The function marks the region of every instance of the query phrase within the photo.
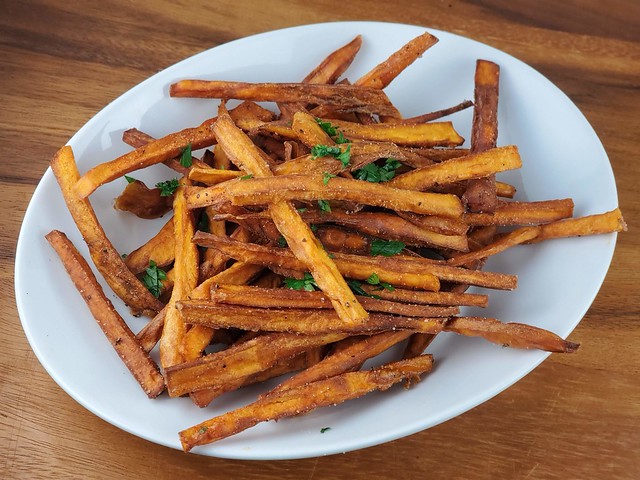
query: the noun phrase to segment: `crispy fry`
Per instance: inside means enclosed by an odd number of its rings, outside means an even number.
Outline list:
[[[488,296],[484,294],[476,294],[449,292],[431,292],[396,288],[392,291],[384,289],[380,289],[371,285],[362,285],[361,288],[371,295],[376,295],[382,299],[397,302],[401,302],[424,305],[438,305],[467,306],[486,307],[488,304]]]
[[[545,240],[577,236],[600,234],[625,231],[627,230],[627,226],[622,216],[621,209],[618,208],[602,214],[592,215],[582,217],[563,220],[546,224],[540,227],[540,234],[529,241],[535,243]]]
[[[579,348],[579,344],[567,341],[546,330],[528,325],[517,323],[504,323],[492,318],[472,317],[456,317],[449,320],[444,331],[453,332],[467,336],[480,336],[493,343],[508,347],[526,349],[538,349],[551,352],[568,353],[574,352]]]
[[[487,176],[494,173],[520,168],[522,163],[517,147],[513,146],[501,147],[492,149],[462,157],[460,157],[417,169],[397,176],[389,181],[389,185],[399,188],[425,190],[437,185],[449,184],[454,182]]]
[[[293,253],[313,275],[318,286],[327,294],[340,318],[347,322],[361,320],[367,317],[367,313],[359,304],[332,260],[316,239],[307,224],[302,221],[299,214],[290,202],[283,201],[272,203],[269,208],[273,221]],[[220,144],[225,150],[230,158],[237,166],[254,175],[268,178],[273,175],[268,165],[264,162],[260,151],[242,131],[235,126],[230,118],[222,113],[214,129],[219,134]]]
[[[460,220],[446,217],[442,217],[431,215],[420,215],[408,212],[400,211],[396,213],[402,218],[422,228],[445,235],[463,235],[467,233],[469,225]]]
[[[366,280],[375,272],[381,281],[395,285],[434,291],[439,290],[439,282],[433,274],[415,269],[410,272],[405,272],[392,263],[388,262],[388,266],[383,265],[384,259],[376,259],[372,262],[368,261],[371,257],[358,256],[336,253],[333,259],[337,268],[344,276],[359,280]],[[236,242],[227,238],[217,237],[198,231],[193,238],[193,242],[199,245],[219,249],[232,258],[249,263],[258,263],[271,268],[285,269],[300,272],[306,271],[306,265],[294,257],[292,253],[286,249],[280,248],[272,248],[254,244]],[[451,269],[456,267],[445,267]]]
[[[328,200],[338,200],[349,201],[396,210],[449,217],[459,217],[462,212],[462,205],[455,195],[413,191],[393,188],[382,184],[337,177],[325,183],[322,175],[283,175],[279,176],[230,181],[216,186],[203,189],[191,188],[188,193],[188,208],[198,208],[230,200],[234,205],[261,205],[293,200],[307,201]]]
[[[139,217],[145,219],[153,219],[161,217],[172,210],[173,195],[162,196],[159,188],[150,189],[142,182],[136,179],[132,182],[127,184],[123,192],[114,200],[114,207],[118,210],[130,212]]]
[[[78,198],[73,191],[74,184],[78,181],[79,175],[71,147],[65,146],[57,152],[51,162],[51,167],[57,180],[70,213],[74,221],[88,246],[91,257],[97,269],[117,295],[130,307],[135,316],[142,314],[153,316],[163,308],[163,304],[151,294],[126,266],[121,256],[112,245],[98,221],[94,211],[88,200]]]
[[[192,167],[189,172],[189,179],[196,182],[200,182],[209,185],[215,185],[230,180],[238,178],[245,175],[244,172],[236,170],[221,170],[213,168],[202,168]]]
[[[176,304],[185,322],[190,324],[208,326],[214,328],[237,328],[250,331],[288,332],[309,335],[332,333],[343,333],[353,335],[381,332],[387,330],[411,330],[426,333],[435,333],[441,330],[444,323],[443,318],[407,317],[376,313],[371,313],[364,321],[347,323],[343,322],[332,309],[266,308],[259,308],[234,305],[219,305],[210,301],[200,300],[184,300]]]
[[[334,84],[353,61],[362,44],[362,35],[357,35],[353,40],[330,54],[311,72],[303,79],[303,83]]]
[[[370,88],[347,85],[335,85],[300,83],[255,83],[222,81],[182,80],[171,85],[170,92],[172,97],[216,98],[225,99],[235,99],[259,101],[273,101],[286,103],[295,102],[301,102],[328,105],[343,111],[358,111],[375,114],[394,114],[396,110],[392,107],[388,98],[381,90]]]
[[[530,241],[539,235],[542,230],[538,227],[522,227],[501,237],[490,244],[480,249],[470,252],[464,254],[456,255],[448,260],[447,264],[454,266],[461,266],[479,260],[483,259],[501,252],[511,247]]]
[[[175,243],[173,217],[165,224],[156,235],[147,242],[127,255],[124,260],[127,267],[136,275],[144,272],[149,265],[150,261],[154,261],[159,267],[164,267],[171,264],[174,260],[175,256]]]
[[[473,106],[473,102],[469,100],[465,100],[458,104],[451,107],[440,110],[401,120],[401,123],[407,124],[416,123],[430,122],[463,110],[472,106]]]
[[[167,305],[162,334],[160,341],[160,359],[163,369],[182,362],[184,358],[184,344],[186,332],[186,326],[179,309],[175,308],[176,303],[185,298],[196,288],[199,275],[199,257],[197,247],[190,241],[195,231],[193,212],[186,208],[186,199],[184,195],[184,185],[187,180],[183,179],[182,184],[176,191],[174,207],[175,262],[174,267],[175,276],[173,288],[170,300]]]
[[[257,373],[273,366],[278,360],[292,357],[305,351],[309,348],[334,342],[344,338],[346,334],[300,335],[289,333],[272,333],[262,335],[222,351],[207,355],[196,360],[173,366],[165,369],[165,377],[169,395],[173,397],[182,395],[186,393],[213,388],[224,388],[226,384],[232,382],[239,377],[244,377]]]
[[[432,368],[433,358],[429,355],[387,364],[376,369],[359,372],[350,372],[287,390],[261,399],[251,404],[207,421],[180,432],[180,439],[184,450],[188,451],[196,446],[206,444],[229,436],[262,422],[302,414],[323,406],[335,405],[361,396],[374,390],[385,390],[404,379],[421,375]]]
[[[485,60],[478,60],[476,65],[474,97],[474,113],[472,129],[471,148],[473,153],[482,152],[496,147],[498,134],[498,113],[499,79],[500,67],[495,63]],[[498,205],[494,175],[489,175],[483,178],[473,179],[469,181],[466,191],[462,198],[468,209],[473,212],[482,212],[489,213],[495,211]]]
[[[322,129],[314,117],[307,113],[302,111],[299,111],[294,114],[291,126],[292,129],[298,137],[299,141],[310,148],[318,144],[323,145],[331,146],[335,145],[335,141]]]
[[[107,338],[122,360],[149,398],[156,398],[164,389],[164,380],[155,363],[141,347],[136,338],[122,318],[117,312],[96,279],[87,263],[64,233],[54,230],[45,236],[48,241],[57,253],[69,275]]]
[[[321,292],[300,291],[284,288],[261,288],[253,286],[219,285],[211,290],[210,298],[212,302],[253,307],[270,308],[328,309],[331,305],[327,297]],[[457,307],[436,307],[390,301],[372,297],[363,297],[359,299],[364,308],[370,312],[383,312],[389,314],[414,317],[443,317],[455,315],[460,312]],[[371,295],[376,295],[382,288],[378,287]]]
[[[486,226],[490,225],[505,226],[532,225],[539,225],[571,217],[573,214],[573,209],[574,205],[572,199],[559,199],[557,200],[552,200],[532,202],[501,202],[493,213],[467,213],[463,215],[463,220],[473,226]]]
[[[74,187],[75,194],[84,199],[100,186],[135,170],[168,160],[181,154],[188,145],[194,150],[213,145],[216,140],[212,128],[216,118],[204,120],[200,126],[183,130],[153,141],[144,146],[108,162],[103,163],[92,168],[79,179]]]

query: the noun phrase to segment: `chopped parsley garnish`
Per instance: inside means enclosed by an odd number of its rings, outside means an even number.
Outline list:
[[[395,289],[392,285],[386,282],[381,282],[378,275],[374,272],[366,279],[366,282],[371,285],[378,286],[385,289],[389,291],[394,291]]]
[[[305,272],[303,279],[289,278],[285,278],[284,281],[286,287],[290,289],[297,290],[313,291],[317,289],[317,285],[313,277],[309,272]]]
[[[320,433],[322,434],[332,429],[330,428],[332,427],[324,427],[320,429]]]
[[[124,176],[124,177],[128,184],[135,182],[136,180],[135,178],[125,175]]]
[[[318,226],[315,224],[310,224],[309,226],[312,232],[315,233],[318,231]]]
[[[157,183],[156,188],[160,189],[160,196],[170,196],[174,194],[176,190],[179,186],[179,182],[177,178]]]
[[[362,287],[362,283],[356,280],[350,279],[346,280],[346,281],[348,285],[354,294],[363,296],[368,297],[379,299],[380,297],[376,295],[372,295],[365,291]]]
[[[184,149],[181,154],[180,163],[183,167],[187,168],[191,167],[192,163],[192,150],[191,143],[189,143]]]
[[[166,279],[166,273],[162,269],[158,268],[156,262],[150,259],[149,266],[145,272],[145,274],[142,279],[144,286],[150,291],[153,296],[157,298],[160,296],[162,287],[163,286],[162,281]]]
[[[205,232],[209,232],[209,218],[207,214],[203,211],[199,219],[197,227],[197,230]]]
[[[319,200],[317,201],[320,211],[325,213],[329,213],[331,212],[331,208],[329,202],[325,200]]]
[[[342,163],[343,167],[348,167],[350,160],[350,153],[351,145],[348,145],[344,151],[337,146],[319,145],[314,146],[311,151],[312,159],[315,159],[321,157],[332,156],[338,160]]]
[[[386,182],[392,179],[395,175],[395,171],[401,164],[398,160],[387,158],[384,166],[378,166],[377,164],[373,163],[368,164],[362,168],[354,171],[354,174],[357,179],[375,183]]]
[[[200,434],[204,434],[208,429],[208,427],[206,426],[202,426],[198,429],[198,433]]]
[[[288,244],[285,238],[282,235],[278,238],[277,243],[278,247],[282,248],[286,248],[288,245]]]
[[[245,180],[253,178],[253,174],[249,174],[239,177],[240,180]]]
[[[327,185],[331,178],[333,178],[337,176],[335,175],[325,171],[324,173],[323,171],[323,184],[326,185]]]
[[[343,133],[337,127],[333,125],[329,122],[326,122],[316,117],[316,121],[323,131],[325,131],[335,142],[339,144],[349,143],[351,141],[344,137]]]
[[[389,241],[378,239],[372,240],[370,252],[372,256],[376,256],[380,255],[389,257],[400,253],[404,249],[406,245],[402,242],[398,241]]]
[[[304,207],[300,207],[302,208],[298,208],[297,210],[299,213],[303,213],[307,212],[308,209]]]

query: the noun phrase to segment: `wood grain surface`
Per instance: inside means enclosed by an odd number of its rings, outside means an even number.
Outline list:
[[[136,478],[367,479],[389,478],[640,479],[640,336],[638,290],[640,271],[638,242],[640,169],[638,159],[640,120],[640,3],[635,0],[536,0],[352,1],[150,0],[137,2],[122,0],[0,0],[0,303],[0,477],[9,479],[62,478],[132,479]],[[341,455],[294,461],[248,462],[189,455],[147,442],[104,422],[77,404],[48,376],[33,354],[20,325],[14,297],[13,276],[16,243],[24,211],[54,152],[107,103],[154,73],[190,55],[240,37],[284,27],[334,20],[377,20],[415,24],[455,32],[497,47],[532,65],[562,89],[577,104],[598,133],[608,153],[616,175],[620,204],[631,229],[619,237],[611,269],[595,302],[570,339],[584,344],[577,355],[553,355],[526,378],[485,404],[439,426],[391,443]]]

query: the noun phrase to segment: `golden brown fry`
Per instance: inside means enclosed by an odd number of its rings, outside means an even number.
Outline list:
[[[173,195],[162,196],[159,188],[150,189],[142,182],[137,179],[132,182],[128,183],[123,192],[114,200],[114,207],[118,210],[130,212],[139,217],[145,219],[153,219],[161,217],[172,209]]]
[[[252,339],[219,352],[213,353],[192,361],[170,367],[165,370],[165,378],[170,396],[175,397],[191,392],[213,388],[222,388],[236,379],[257,373],[273,366],[278,360],[292,357],[305,351],[309,348],[334,342],[344,338],[346,334],[301,335],[289,333],[269,333]]]
[[[340,318],[347,322],[361,320],[367,317],[367,312],[361,307],[328,254],[322,247],[300,215],[290,202],[282,201],[275,201],[270,204],[269,209],[272,219],[293,253],[305,266],[312,274],[318,286],[327,294]],[[230,117],[222,112],[215,127],[216,132],[220,139],[220,144],[225,150],[230,159],[240,168],[258,177],[264,177],[268,179],[273,175],[261,152],[245,134],[234,125]],[[225,184],[236,182],[232,181]]]
[[[318,144],[323,145],[332,146],[336,144],[334,140],[323,130],[313,116],[312,116],[306,112],[299,111],[294,114],[291,126],[292,129],[298,137],[300,142],[311,148]]]
[[[503,236],[486,246],[474,251],[462,254],[456,255],[448,260],[447,264],[454,266],[460,266],[489,257],[514,246],[522,244],[532,240],[540,234],[541,228],[535,227],[521,227]]]
[[[388,58],[355,82],[356,85],[380,89],[384,88],[428,49],[437,43],[438,39],[427,32],[411,40]]]
[[[371,245],[371,239],[356,232],[347,230],[339,227],[329,226],[319,226],[315,233],[316,236],[325,248],[331,252],[337,251],[354,254],[366,254],[370,251]]]
[[[180,186],[176,191],[174,205],[174,227],[175,245],[174,282],[171,297],[166,309],[164,324],[160,341],[160,360],[163,368],[180,363],[184,360],[184,346],[186,331],[186,326],[179,310],[175,306],[178,301],[186,298],[197,286],[199,275],[199,256],[197,248],[190,240],[195,231],[193,212],[187,209],[184,193],[184,185],[187,180],[183,179]]]
[[[124,363],[149,397],[154,398],[164,390],[164,380],[155,363],[141,347],[135,336],[110,302],[87,263],[64,233],[54,230],[45,236],[48,241],[57,253],[74,284],[85,301],[103,332]]]
[[[295,103],[299,102],[328,105],[340,110],[392,115],[396,112],[386,95],[381,90],[350,85],[335,85],[300,83],[255,83],[222,81],[182,80],[170,86],[170,93],[172,97],[182,97],[235,99],[259,101],[272,101],[286,103]]]
[[[343,333],[351,335],[374,333],[390,330],[409,330],[426,333],[436,333],[442,330],[444,318],[408,317],[377,313],[371,313],[364,321],[347,323],[343,322],[332,309],[270,308],[260,308],[235,305],[221,305],[205,300],[183,300],[176,304],[186,324],[209,326],[213,328],[237,328],[250,331],[285,332],[309,335],[332,333]]]
[[[460,111],[473,106],[473,102],[469,100],[465,100],[458,104],[451,107],[440,110],[401,120],[401,123],[409,124],[412,123],[420,123],[433,121]]]
[[[392,291],[384,289],[380,289],[371,285],[363,285],[360,287],[369,294],[378,296],[382,299],[397,302],[402,302],[414,304],[429,305],[473,306],[480,307],[486,307],[488,304],[488,296],[484,294],[474,294],[450,292],[431,292],[396,288]]]
[[[179,131],[153,141],[146,145],[110,161],[101,164],[92,168],[80,178],[74,187],[74,193],[81,198],[85,198],[102,185],[131,172],[154,164],[163,162],[181,154],[189,144],[195,150],[212,145],[216,142],[212,127],[216,119],[212,118],[204,121],[200,126]]]
[[[70,213],[74,221],[88,246],[91,257],[96,267],[112,289],[131,309],[134,315],[143,314],[153,316],[163,308],[163,304],[153,296],[126,266],[121,256],[115,249],[107,237],[99,222],[91,205],[87,199],[78,199],[73,190],[74,185],[80,178],[71,147],[65,146],[57,152],[51,162],[51,167],[57,180]]]
[[[322,292],[299,291],[286,288],[261,288],[253,286],[219,285],[211,290],[210,298],[212,302],[253,307],[270,308],[326,309],[331,307],[329,300]],[[361,297],[359,300],[365,309],[370,312],[380,312],[397,315],[413,317],[444,317],[456,315],[460,310],[456,307],[437,307],[415,304],[403,303],[373,298],[383,289],[379,287],[371,293],[372,297]]]
[[[403,146],[423,147],[444,146],[459,146],[465,141],[456,131],[451,122],[438,122],[415,124],[390,123],[364,124],[332,119],[327,119],[333,126],[338,127],[347,138],[384,142],[390,142]]]
[[[387,262],[388,266],[383,265],[385,259],[334,253],[334,260],[338,270],[346,277],[361,280],[367,280],[373,272],[377,274],[381,282],[387,282],[393,285],[435,291],[439,290],[439,282],[433,274],[414,268],[408,272],[401,269],[392,262]],[[289,251],[283,248],[273,248],[255,244],[235,242],[231,239],[212,236],[203,232],[197,232],[192,241],[199,245],[218,249],[231,257],[243,262],[261,264],[272,269],[283,269],[291,271],[302,272],[306,271],[306,265],[300,261]],[[455,267],[437,266],[441,268],[455,269]],[[489,278],[493,274],[481,273]]]
[[[536,237],[530,240],[530,243],[536,243],[545,240],[560,238],[608,233],[626,231],[627,226],[622,216],[621,209],[617,208],[613,210],[605,213],[557,221],[540,226],[540,234]]]
[[[357,35],[353,40],[330,54],[311,72],[303,79],[303,83],[334,84],[353,61],[362,44],[362,35]]]
[[[476,65],[474,97],[474,113],[472,129],[471,147],[472,153],[479,153],[496,147],[498,134],[498,113],[499,79],[500,67],[495,63],[485,60],[478,60]],[[489,175],[483,178],[473,179],[468,182],[467,189],[462,198],[469,211],[489,213],[495,211],[499,204],[497,199],[495,179],[495,175]]]
[[[192,167],[189,172],[189,179],[196,182],[200,182],[209,185],[215,185],[230,180],[238,178],[245,175],[245,173],[237,170],[221,170],[213,168],[204,168]]]
[[[260,422],[303,414],[320,407],[333,405],[362,396],[374,390],[385,390],[406,378],[419,376],[432,368],[433,360],[430,355],[396,362],[368,371],[350,372],[290,389],[263,398],[251,404],[204,422],[180,432],[180,439],[184,450],[188,451],[196,446],[210,443],[240,432]]]
[[[463,235],[467,233],[469,226],[461,220],[452,218],[429,215],[420,215],[408,212],[400,212],[402,211],[396,213],[404,219],[422,228],[445,235]]]
[[[138,248],[130,253],[125,257],[124,261],[128,268],[136,275],[142,273],[149,266],[150,261],[154,261],[158,267],[164,267],[171,264],[174,260],[175,256],[175,246],[173,217],[167,221],[167,222],[154,237]]]
[[[325,182],[322,175],[282,175],[280,176],[229,181],[216,186],[203,189],[195,188],[189,189],[188,198],[189,208],[197,208],[229,201],[236,205],[257,205],[272,204],[283,201],[296,200],[304,201],[331,200],[353,201],[363,204],[416,213],[449,217],[459,217],[462,213],[462,205],[456,195],[414,191],[399,189],[380,184],[338,177]]]
[[[420,190],[426,190],[438,185],[444,185],[464,180],[483,177],[495,173],[519,168],[523,165],[516,146],[511,145],[492,149],[449,160],[414,170],[397,176],[389,181],[388,184],[397,188]]]
[[[477,317],[456,317],[449,320],[444,331],[453,332],[467,336],[480,336],[493,343],[508,347],[526,349],[538,349],[551,352],[568,353],[574,352],[579,348],[579,344],[564,340],[552,332],[533,326],[517,323],[503,323],[496,319]]]
[[[490,225],[505,226],[536,225],[548,223],[566,218],[570,218],[573,214],[573,209],[574,205],[572,199],[560,199],[553,200],[530,202],[501,202],[493,213],[467,213],[463,215],[463,220],[473,226],[486,226]]]

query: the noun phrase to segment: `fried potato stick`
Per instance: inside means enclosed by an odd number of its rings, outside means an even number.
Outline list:
[[[357,35],[353,40],[330,54],[314,69],[303,79],[303,83],[331,84],[335,83],[351,64],[355,58],[361,47],[362,43],[362,35]]]
[[[579,348],[579,344],[567,341],[553,333],[537,327],[518,323],[504,323],[494,318],[470,317],[454,317],[448,321],[444,331],[452,332],[467,336],[480,336],[493,343],[508,347],[524,349],[536,349],[559,353],[573,353]]]
[[[92,168],[79,179],[74,187],[75,194],[84,199],[100,186],[123,176],[133,171],[168,160],[182,154],[189,145],[195,150],[212,145],[216,142],[213,127],[216,119],[212,118],[204,121],[200,126],[179,131],[153,141],[148,144],[108,162],[103,163]]]
[[[492,225],[503,226],[536,225],[544,224],[572,217],[574,205],[572,199],[559,199],[551,200],[530,202],[506,201],[500,203],[493,213],[465,213],[462,220],[473,226],[488,226]]]
[[[164,267],[171,264],[174,260],[175,256],[175,242],[173,217],[167,221],[167,222],[154,237],[138,248],[130,253],[125,257],[124,261],[127,266],[133,273],[137,275],[144,272],[149,265],[150,261],[154,261],[159,267]]]
[[[54,230],[47,234],[46,238],[58,255],[73,282],[105,335],[123,362],[140,385],[149,398],[156,398],[164,389],[164,380],[156,364],[142,348],[134,335],[107,297],[87,263],[64,233]]]
[[[112,289],[131,309],[134,315],[142,314],[152,316],[161,310],[164,305],[158,299],[154,297],[126,266],[121,256],[112,245],[101,226],[90,203],[87,199],[79,199],[73,191],[74,185],[80,177],[75,161],[71,147],[65,146],[57,152],[51,162],[51,167],[59,185],[66,204],[73,219],[88,246],[91,257],[96,267]]]
[[[622,216],[620,209],[616,208],[614,210],[600,214],[593,215],[557,221],[540,226],[540,234],[529,241],[535,243],[546,240],[557,238],[600,234],[625,231],[627,230],[627,226]]]
[[[415,359],[394,362],[369,371],[350,372],[290,389],[260,399],[253,403],[196,425],[180,432],[180,440],[185,451],[189,451],[196,446],[210,443],[240,432],[263,421],[273,420],[303,414],[320,407],[334,405],[357,398],[375,390],[386,390],[394,384],[411,377],[419,376],[431,370],[433,362],[432,356],[426,355]]]
[[[392,291],[369,285],[363,285],[360,287],[369,294],[378,296],[382,299],[397,302],[403,302],[413,304],[429,305],[460,306],[467,306],[486,307],[488,304],[488,296],[484,294],[477,294],[450,292],[431,292],[396,288]]]

